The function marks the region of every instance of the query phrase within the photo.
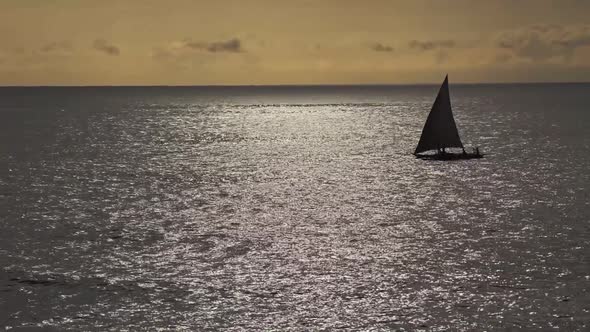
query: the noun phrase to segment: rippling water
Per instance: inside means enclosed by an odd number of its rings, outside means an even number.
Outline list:
[[[438,162],[416,160],[412,155],[438,86],[187,88],[0,88],[0,226],[0,328],[54,330],[308,330],[448,330],[549,329],[584,330],[590,328],[590,108],[590,85],[491,85],[450,87],[456,119],[465,145],[478,145],[488,156],[481,160]]]

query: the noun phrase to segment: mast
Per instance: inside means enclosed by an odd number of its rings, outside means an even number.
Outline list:
[[[426,121],[417,148],[416,146],[415,154],[431,150],[435,150],[441,148],[453,147],[464,148],[459,135],[458,130],[452,112],[448,83],[448,75],[447,75],[439,90],[438,94]]]

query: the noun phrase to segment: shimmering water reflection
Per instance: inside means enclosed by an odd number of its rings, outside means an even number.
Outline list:
[[[411,156],[437,87],[239,88],[0,89],[2,168],[7,170],[0,180],[3,230],[0,234],[0,326],[52,328],[56,330],[144,330],[264,329],[273,330],[422,330],[549,329],[585,330],[590,323],[589,202],[590,120],[584,101],[589,85],[533,86],[458,86],[451,91],[459,129],[467,145],[477,144],[490,155],[479,161],[425,162]]]

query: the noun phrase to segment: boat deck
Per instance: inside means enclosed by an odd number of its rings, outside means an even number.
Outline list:
[[[438,153],[436,154],[425,154],[423,155],[419,154],[415,154],[416,158],[426,160],[442,160],[440,161],[449,160],[460,160],[479,159],[483,158],[484,154],[468,153]]]

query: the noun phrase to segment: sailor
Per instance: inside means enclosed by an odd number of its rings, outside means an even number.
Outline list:
[[[467,154],[464,147],[462,149],[462,153],[463,155],[467,155]]]
[[[476,155],[479,156],[480,154],[478,146],[477,148],[476,146],[475,151]]]

